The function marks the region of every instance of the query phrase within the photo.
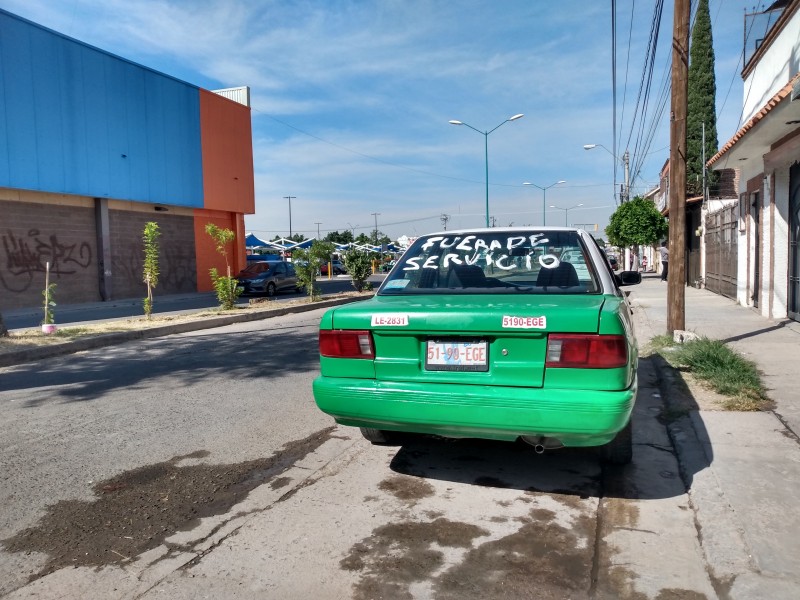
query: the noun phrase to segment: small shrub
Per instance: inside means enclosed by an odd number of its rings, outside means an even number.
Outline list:
[[[343,261],[346,268],[352,279],[352,283],[355,290],[360,292],[371,288],[371,283],[369,288],[367,288],[367,280],[372,273],[372,255],[368,252],[354,248],[350,250],[343,255]]]
[[[42,293],[44,299],[43,308],[44,314],[42,324],[54,324],[54,312],[53,308],[57,305],[54,300],[54,295],[57,284],[55,283],[48,283]]]
[[[224,257],[226,264],[227,275],[221,277],[216,268],[210,268],[210,273],[212,284],[217,294],[217,297],[223,310],[229,310],[233,309],[239,296],[244,288],[239,287],[236,278],[231,276],[230,264],[228,260],[227,247],[235,238],[235,234],[232,230],[220,228],[212,223],[208,223],[204,230],[211,236],[215,243],[217,251]]]
[[[318,301],[321,297],[321,292],[316,283],[316,278],[322,264],[329,261],[330,257],[334,250],[334,245],[330,242],[317,240],[313,242],[310,248],[306,249],[298,249],[293,251],[293,263],[299,282],[309,295],[309,301],[312,302]]]
[[[210,268],[210,275],[220,306],[221,310],[232,310],[235,306],[237,300],[244,289],[239,286],[235,277],[227,276],[219,276],[218,272],[216,268]]]

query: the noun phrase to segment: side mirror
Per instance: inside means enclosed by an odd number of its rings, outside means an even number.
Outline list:
[[[615,274],[615,278],[618,286],[636,285],[641,283],[641,273],[637,271],[623,271],[618,274]]]

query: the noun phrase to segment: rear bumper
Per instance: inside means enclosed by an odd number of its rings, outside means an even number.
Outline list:
[[[630,417],[636,394],[636,382],[626,390],[613,392],[585,390],[547,390],[540,388],[495,387],[471,385],[397,383],[364,379],[337,378],[321,376],[313,382],[314,399],[321,410],[334,417],[337,423],[352,426],[440,435],[450,437],[469,437],[505,440],[513,440],[520,436],[540,436],[556,438],[566,446],[595,446],[607,443],[624,427]]]

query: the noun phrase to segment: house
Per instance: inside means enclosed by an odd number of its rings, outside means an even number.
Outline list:
[[[714,185],[709,187],[705,196],[688,196],[685,200],[685,263],[686,285],[703,286],[716,293],[734,298],[736,290],[737,260],[735,239],[731,235],[729,214],[737,203],[737,194],[739,175],[738,170],[733,168],[721,169]],[[664,215],[669,217],[669,159],[663,166],[660,173],[660,185],[652,195],[657,209]]]
[[[767,318],[800,320],[800,179],[800,0],[778,0],[762,11],[746,15],[745,29],[752,32],[745,49],[743,116],[741,127],[706,165],[715,170],[735,168],[740,171],[738,186],[738,204],[733,225],[737,256],[736,299],[740,304],[752,307]]]

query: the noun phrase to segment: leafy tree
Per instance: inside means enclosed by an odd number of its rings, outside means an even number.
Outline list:
[[[356,237],[355,242],[361,245],[372,245],[373,239],[365,233],[362,232]]]
[[[321,265],[330,261],[331,256],[334,251],[334,247],[333,243],[325,241],[315,240],[309,249],[300,248],[293,251],[293,264],[297,273],[298,279],[309,295],[309,301],[312,302],[319,300],[320,296],[320,290],[316,283],[316,277]]]
[[[153,302],[153,290],[156,286],[159,278],[159,252],[158,239],[161,234],[157,222],[146,222],[143,233],[144,254],[143,273],[143,280],[147,287],[147,296],[143,301],[144,312],[148,320],[151,318]]]
[[[699,0],[691,36],[690,59],[688,70],[687,122],[687,155],[686,160],[687,192],[693,195],[703,194],[702,184],[704,167],[703,160],[703,123],[705,127],[705,159],[710,159],[717,151],[718,147],[715,100],[716,93],[715,72],[715,59],[708,0]],[[707,183],[711,186],[715,181],[715,172],[711,171],[706,176]]]
[[[367,281],[372,272],[372,267],[373,253],[354,248],[343,254],[343,261],[348,273],[351,275],[353,285],[356,290],[360,292],[366,289],[371,289],[371,285]]]
[[[634,253],[638,257],[638,245],[652,245],[667,235],[668,225],[666,218],[658,211],[652,201],[638,196],[628,202],[621,204],[611,216],[609,224],[606,228],[605,232],[611,245],[621,247],[621,248],[635,246]]]
[[[235,278],[231,276],[230,265],[228,259],[227,247],[235,238],[235,234],[232,230],[221,228],[212,223],[208,223],[204,230],[211,236],[215,243],[216,249],[225,259],[227,272],[227,276],[220,276],[216,267],[210,269],[210,274],[213,285],[216,291],[220,306],[224,310],[230,310],[234,308],[237,299],[241,293],[242,289]]]
[[[330,232],[325,236],[324,240],[337,244],[348,244],[354,241],[354,238],[352,232],[348,230],[342,232],[336,231]]]

